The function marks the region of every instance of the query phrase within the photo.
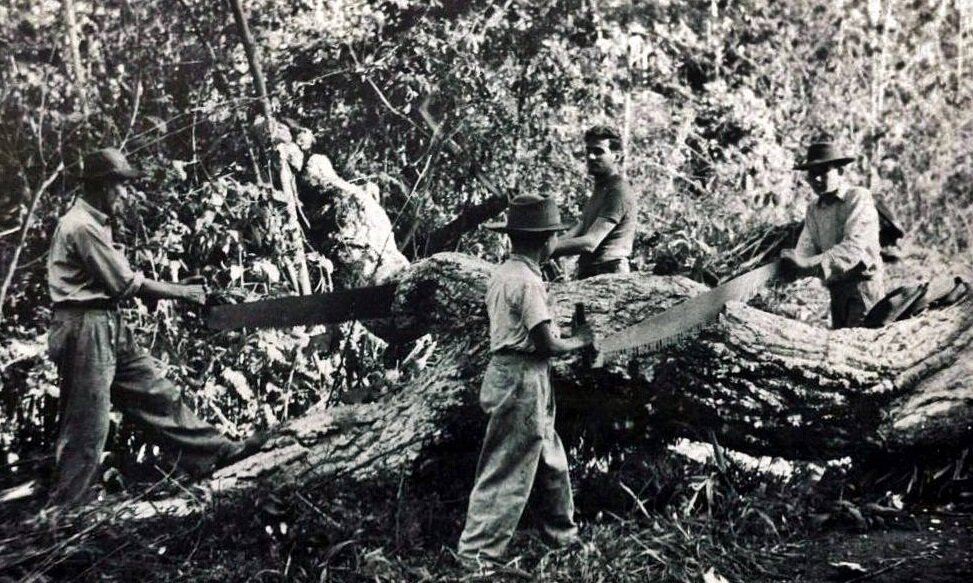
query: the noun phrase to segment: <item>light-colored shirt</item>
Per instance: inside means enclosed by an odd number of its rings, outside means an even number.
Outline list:
[[[805,223],[795,250],[796,254],[805,257],[821,256],[821,267],[825,283],[831,285],[854,280],[876,279],[881,280],[883,275],[883,265],[880,255],[879,232],[879,217],[872,197],[868,190],[860,187],[845,187],[833,193],[825,193],[809,204],[806,215]]]
[[[588,254],[580,254],[579,264],[595,265],[615,260],[628,258],[631,254],[637,225],[637,207],[635,199],[621,175],[614,175],[601,180],[596,180],[593,193],[586,203],[582,211],[583,234],[587,232],[599,217],[615,223],[615,227],[608,233],[596,249]]]
[[[535,352],[536,348],[530,337],[530,331],[540,323],[553,320],[553,309],[550,305],[546,289],[541,277],[540,269],[536,262],[524,256],[514,254],[496,269],[489,280],[486,295],[486,303],[490,326],[490,348],[493,353],[502,349],[530,353]]]
[[[144,280],[143,273],[133,271],[124,255],[123,248],[113,243],[107,215],[92,206],[80,197],[72,207],[59,221],[52,240],[47,263],[49,290],[52,302],[107,300],[117,300],[130,297],[138,291]]]

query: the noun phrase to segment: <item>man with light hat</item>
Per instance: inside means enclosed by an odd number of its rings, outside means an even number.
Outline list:
[[[197,477],[257,451],[266,439],[262,434],[241,442],[228,440],[217,429],[197,417],[182,401],[180,391],[162,375],[154,360],[137,345],[132,330],[124,323],[118,310],[119,303],[134,296],[149,299],[173,299],[204,305],[206,296],[203,285],[185,285],[151,280],[132,270],[121,249],[113,241],[109,220],[126,191],[126,181],[140,176],[118,149],[106,148],[85,155],[83,171],[83,194],[59,221],[53,237],[47,261],[49,290],[54,309],[49,338],[49,353],[59,371],[59,431],[55,455],[55,481],[49,496],[51,504],[71,506],[85,501],[98,470],[109,427],[109,410],[112,403],[166,449],[178,457],[178,464]]]
[[[507,222],[485,226],[508,234],[512,249],[509,259],[495,270],[487,286],[486,303],[490,327],[490,358],[480,391],[480,405],[489,416],[465,523],[458,549],[459,558],[468,567],[496,564],[501,558],[517,526],[533,487],[539,488],[541,539],[558,548],[574,543],[577,536],[566,452],[554,428],[555,402],[550,382],[549,358],[593,345],[592,329],[582,325],[571,338],[560,338],[539,265],[549,257],[557,241],[557,232],[564,229],[557,206],[552,199],[523,194],[510,201]]]
[[[873,197],[867,189],[847,184],[844,174],[844,167],[856,158],[838,152],[832,143],[823,142],[810,145],[804,162],[794,168],[806,171],[806,180],[817,197],[807,208],[804,226],[795,249],[784,250],[781,255],[784,266],[799,276],[812,276],[821,278],[829,290],[831,301],[831,319],[834,328],[859,327],[868,311],[884,296],[884,271],[879,242],[880,220]]]

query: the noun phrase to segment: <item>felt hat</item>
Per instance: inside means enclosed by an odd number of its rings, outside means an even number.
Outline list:
[[[855,156],[849,156],[839,152],[833,144],[829,142],[810,143],[804,162],[795,166],[794,170],[806,170],[825,165],[842,166],[855,160]]]
[[[560,213],[555,201],[551,198],[527,194],[517,196],[510,201],[508,207],[507,218],[505,222],[483,224],[490,230],[504,232],[514,231],[535,232],[559,231],[569,228],[562,223]]]
[[[925,295],[929,286],[929,281],[914,285],[900,286],[878,301],[869,311],[864,318],[862,326],[868,328],[878,328],[917,313],[921,298]]]
[[[112,176],[124,179],[137,178],[142,174],[130,164],[120,150],[113,148],[104,148],[86,154],[83,161],[83,176],[85,180],[94,180]]]
[[[927,292],[918,300],[914,303],[909,311],[918,314],[927,308],[936,309],[956,304],[964,298],[970,291],[969,284],[959,276],[951,275],[933,277],[928,283]]]

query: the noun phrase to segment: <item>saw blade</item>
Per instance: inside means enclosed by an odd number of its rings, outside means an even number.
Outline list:
[[[323,294],[284,297],[243,303],[212,306],[205,317],[208,328],[224,330],[246,327],[284,327],[333,323],[355,320],[364,320],[390,316],[396,287],[393,283],[387,285],[358,288]]]
[[[775,261],[737,277],[717,287],[693,297],[673,307],[603,339],[598,345],[598,355],[595,366],[602,366],[607,359],[620,354],[640,354],[653,352],[677,342],[698,332],[718,316],[729,301],[747,301],[762,288],[777,278],[780,272],[780,261]]]

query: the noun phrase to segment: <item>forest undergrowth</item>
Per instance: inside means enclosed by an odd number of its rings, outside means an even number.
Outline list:
[[[274,484],[216,497],[176,476],[128,486],[124,492],[103,493],[100,501],[77,511],[39,512],[38,501],[5,506],[0,535],[0,578],[12,581],[444,581],[467,580],[613,581],[813,581],[817,575],[850,581],[838,560],[814,553],[828,535],[882,539],[883,533],[920,534],[940,523],[934,516],[961,516],[972,511],[970,464],[965,456],[933,466],[878,471],[889,466],[878,461],[869,469],[853,468],[847,459],[826,465],[784,464],[787,470],[773,469],[768,459],[755,466],[743,463],[714,443],[705,461],[696,461],[669,449],[626,452],[614,461],[592,460],[573,475],[583,544],[565,551],[548,549],[533,532],[530,506],[512,544],[507,569],[474,576],[460,568],[453,553],[461,528],[476,455],[432,455],[412,475],[370,484],[340,478],[302,487]],[[136,518],[149,501],[181,494],[196,511],[192,514]],[[961,573],[971,557],[949,557],[945,547],[936,557]],[[950,534],[970,540],[973,528]]]

